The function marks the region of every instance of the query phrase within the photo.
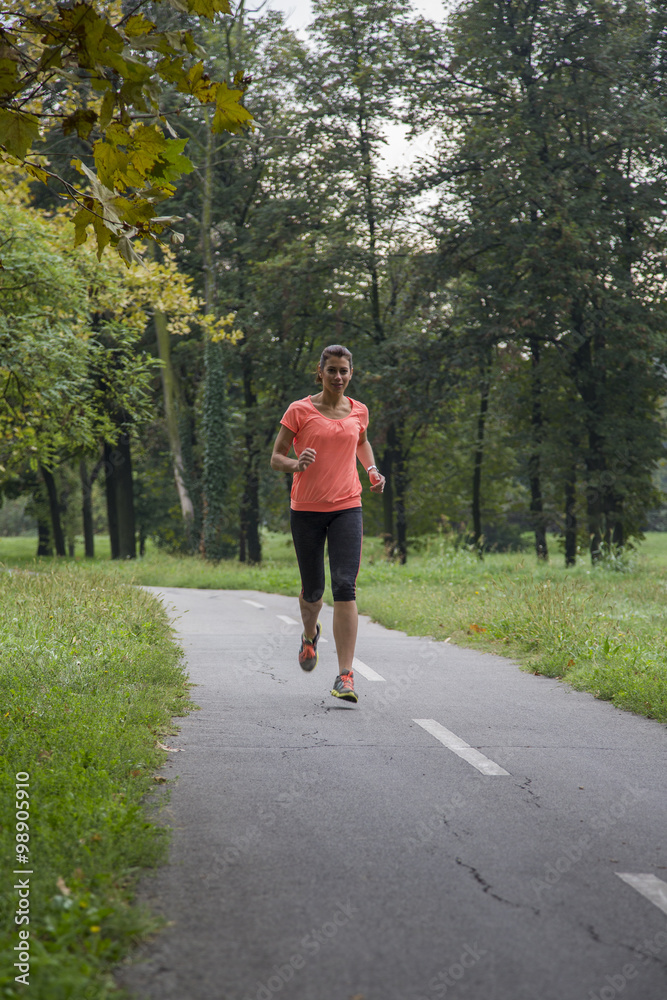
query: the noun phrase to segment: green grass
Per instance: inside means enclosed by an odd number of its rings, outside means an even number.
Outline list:
[[[99,1000],[118,996],[109,972],[136,940],[157,927],[153,916],[131,903],[133,883],[139,870],[158,864],[165,855],[167,831],[147,817],[142,799],[155,784],[154,773],[166,755],[156,744],[162,734],[172,731],[172,717],[189,711],[189,691],[180,655],[161,605],[142,590],[128,586],[97,568],[62,564],[56,571],[31,574],[20,571],[0,574],[0,733],[4,756],[0,788],[0,841],[7,864],[0,892],[0,997],[30,996],[38,1000]],[[14,982],[18,928],[13,921],[18,899],[11,873],[15,868],[34,872],[30,877],[30,985],[25,987]],[[29,772],[29,865],[16,860],[16,772]]]
[[[567,680],[571,685],[612,701],[614,705],[667,722],[667,613],[666,606],[667,534],[651,533],[638,549],[621,561],[591,569],[589,558],[582,554],[576,567],[566,570],[553,539],[551,562],[539,566],[533,554],[488,554],[482,562],[444,537],[427,538],[405,566],[385,562],[380,540],[367,537],[358,581],[359,609],[389,627],[501,653],[517,658],[526,669]],[[286,535],[266,533],[263,540],[265,558],[261,567],[249,567],[232,560],[210,565],[195,557],[172,557],[149,547],[144,559],[120,564],[100,558],[93,563],[117,580],[161,586],[251,589],[295,595],[300,587],[291,541]],[[9,564],[41,568],[54,565],[58,560],[33,560],[35,539],[0,539],[0,558]],[[97,546],[103,554],[105,539]]]

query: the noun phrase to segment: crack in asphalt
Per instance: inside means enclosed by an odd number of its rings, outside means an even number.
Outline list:
[[[519,903],[508,900],[492,891],[492,887],[475,867],[464,862],[460,857],[455,857],[456,864],[468,870],[473,877],[481,886],[484,892],[489,895],[494,899],[506,905],[519,909],[523,909],[526,904]],[[539,915],[539,910],[534,907],[530,906],[528,907],[535,915]]]

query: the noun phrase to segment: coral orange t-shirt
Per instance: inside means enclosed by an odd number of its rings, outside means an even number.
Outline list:
[[[302,472],[294,473],[291,494],[291,508],[295,510],[330,511],[361,506],[361,484],[357,471],[356,453],[360,436],[368,427],[368,409],[364,404],[347,397],[351,405],[351,412],[340,420],[323,416],[314,405],[309,395],[290,404],[280,422],[295,434],[293,445],[297,456],[308,446],[318,452],[315,461]]]

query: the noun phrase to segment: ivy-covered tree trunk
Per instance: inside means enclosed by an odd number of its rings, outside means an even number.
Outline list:
[[[241,537],[248,563],[260,563],[262,557],[260,528],[259,473],[260,451],[257,434],[252,424],[257,412],[257,397],[253,388],[249,361],[243,357],[243,378],[246,428],[245,435],[245,448],[244,491],[242,496],[240,517],[241,523]]]
[[[530,341],[532,372],[531,385],[531,415],[532,449],[528,464],[531,496],[530,510],[535,540],[535,547],[537,558],[546,561],[548,557],[547,539],[541,482],[541,452],[543,437],[542,390],[540,366],[540,346],[537,338],[531,336]]]
[[[202,424],[204,455],[202,478],[202,529],[200,541],[200,552],[206,559],[219,560],[225,553],[223,534],[230,473],[230,453],[226,380],[222,343],[213,343],[209,337],[205,345],[205,376]],[[201,234],[204,280],[204,298],[207,313],[212,314],[214,310],[215,288],[215,269],[211,239],[213,195],[213,174],[214,140],[209,128],[205,152],[204,177],[202,197]]]
[[[64,536],[62,528],[60,505],[55,480],[51,471],[42,465],[40,469],[47,493],[54,542],[56,555],[64,557],[66,553]]]
[[[230,472],[230,455],[225,368],[222,355],[223,345],[208,340],[205,349],[205,362],[206,370],[202,420],[204,443],[204,456],[202,489],[203,523],[200,550],[205,559],[220,560],[225,553],[223,534]]]

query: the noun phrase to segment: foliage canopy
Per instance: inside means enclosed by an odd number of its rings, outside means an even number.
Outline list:
[[[0,159],[41,182],[56,181],[64,195],[76,204],[76,244],[84,243],[92,225],[99,254],[111,243],[128,264],[139,259],[131,243],[133,236],[156,239],[177,219],[158,214],[158,204],[174,193],[176,181],[193,167],[184,150],[187,140],[178,137],[167,121],[162,106],[165,92],[175,90],[195,103],[212,106],[211,131],[240,133],[253,117],[240,103],[247,82],[239,71],[230,87],[225,81],[211,79],[205,70],[203,49],[196,42],[192,28],[164,31],[143,12],[149,0],[137,4],[125,14],[120,0],[82,0],[73,4],[11,0],[0,9]],[[82,178],[82,185],[69,182],[62,171],[38,155],[39,140],[56,125],[66,136],[75,135],[90,151],[88,164],[80,155],[72,161]],[[180,13],[194,27],[199,20],[230,13],[229,0],[166,0],[167,5]],[[180,242],[180,234],[172,233],[172,241]]]

